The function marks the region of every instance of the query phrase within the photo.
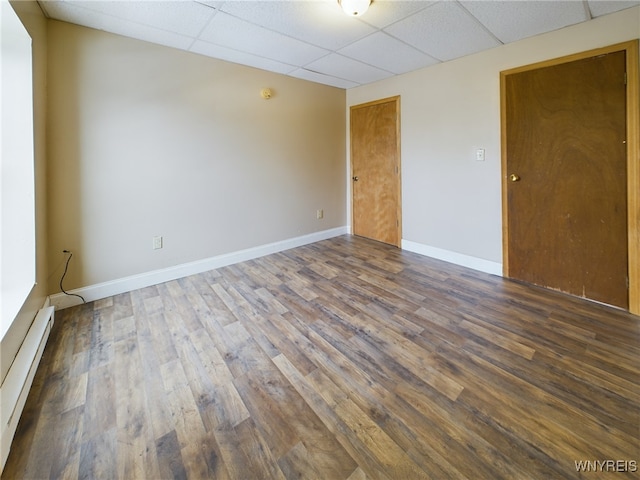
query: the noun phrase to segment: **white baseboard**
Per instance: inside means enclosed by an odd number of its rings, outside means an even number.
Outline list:
[[[12,441],[29,392],[39,363],[54,321],[54,308],[49,305],[49,298],[37,314],[0,388],[1,450],[1,473],[8,457]]]
[[[349,229],[345,226],[322,231],[251,248],[179,265],[89,286],[71,290],[68,293],[82,296],[88,302],[177,279],[271,254],[342,235],[347,234]],[[58,309],[64,309],[81,303],[81,299],[61,293],[51,295],[51,303]]]
[[[501,263],[494,262],[487,260],[434,247],[406,240],[402,240],[402,249],[455,264],[494,275],[502,276],[503,269]]]

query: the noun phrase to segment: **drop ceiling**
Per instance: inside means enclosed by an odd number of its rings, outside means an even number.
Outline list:
[[[491,0],[451,0],[427,1],[374,0],[367,12],[362,17],[349,17],[342,13],[337,0],[189,1],[107,1],[43,0],[39,2],[46,17],[88,27],[341,88],[349,88],[369,83],[571,25],[639,5],[640,1],[588,0],[525,0],[513,1]],[[628,13],[638,16],[637,9]]]

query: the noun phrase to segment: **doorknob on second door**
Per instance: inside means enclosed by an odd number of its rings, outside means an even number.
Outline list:
[[[353,176],[352,179],[353,181],[357,182],[359,179],[359,177],[357,176]]]
[[[511,182],[516,182],[520,181],[520,178],[518,174],[512,173],[509,178]]]

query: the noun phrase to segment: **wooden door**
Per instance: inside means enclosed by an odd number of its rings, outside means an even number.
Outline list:
[[[506,126],[506,187],[508,243],[508,275],[513,278],[628,309],[627,178],[625,52],[620,51],[503,76],[504,121]]]
[[[353,231],[355,235],[366,237],[399,247],[401,242],[401,219],[399,105],[400,96],[350,107],[350,130],[352,177],[352,205]]]

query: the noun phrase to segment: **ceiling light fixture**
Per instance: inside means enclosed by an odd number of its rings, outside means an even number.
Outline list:
[[[342,8],[345,13],[350,16],[360,16],[364,14],[367,10],[371,4],[371,0],[338,0],[338,2]]]

